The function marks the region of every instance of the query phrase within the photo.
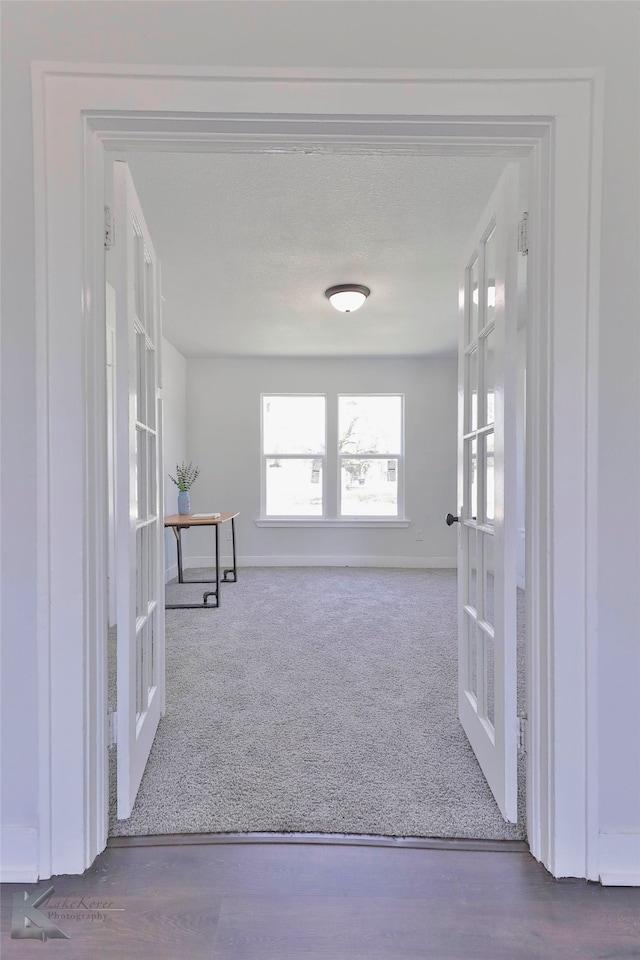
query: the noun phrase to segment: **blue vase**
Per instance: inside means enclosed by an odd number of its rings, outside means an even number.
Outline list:
[[[190,494],[186,491],[181,491],[178,495],[178,513],[181,515],[186,515],[190,514]]]

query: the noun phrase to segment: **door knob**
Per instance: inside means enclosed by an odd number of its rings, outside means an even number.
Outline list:
[[[455,516],[450,513],[448,513],[446,517],[446,523],[449,527],[450,526],[454,524],[452,523],[459,522],[459,517]]]

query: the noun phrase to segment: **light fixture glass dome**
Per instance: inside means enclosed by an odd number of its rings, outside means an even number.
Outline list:
[[[363,285],[351,284],[343,284],[331,287],[326,290],[325,294],[334,308],[341,312],[353,312],[361,307],[370,293],[369,288]]]

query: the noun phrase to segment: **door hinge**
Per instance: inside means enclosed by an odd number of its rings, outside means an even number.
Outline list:
[[[518,226],[518,252],[525,256],[528,254],[528,212],[524,212]]]
[[[115,241],[115,227],[113,222],[111,210],[109,206],[105,206],[104,210],[105,216],[105,222],[104,245],[107,250],[113,248]]]
[[[110,747],[117,745],[117,711],[109,710],[107,716],[107,746]]]
[[[527,717],[518,717],[517,745],[518,753],[523,754],[527,752],[528,732],[528,722]]]

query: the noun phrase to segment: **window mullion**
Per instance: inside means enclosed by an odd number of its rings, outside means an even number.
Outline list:
[[[293,460],[324,459],[324,454],[321,452],[287,453],[277,452],[275,453],[267,453],[263,454],[264,459]]]
[[[338,454],[338,401],[336,393],[330,393],[326,399],[326,455],[324,477],[324,503],[325,507],[324,516],[331,519],[339,517],[339,503],[340,469]]]

